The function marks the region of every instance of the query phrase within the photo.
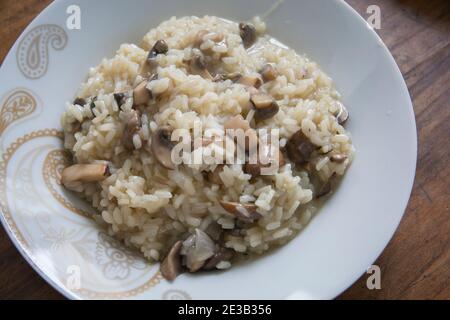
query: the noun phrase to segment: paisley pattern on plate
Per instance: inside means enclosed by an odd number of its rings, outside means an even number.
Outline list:
[[[182,290],[173,289],[169,289],[163,293],[162,298],[164,300],[192,300],[191,296],[186,292]]]
[[[104,276],[109,279],[125,279],[129,276],[131,268],[144,269],[146,265],[142,258],[135,252],[129,249],[116,240],[110,237],[103,232],[99,232],[99,241],[96,246],[95,256],[98,264],[103,266]]]
[[[37,264],[42,261],[61,261],[59,265],[38,265],[44,272],[58,281],[58,285],[66,288],[83,298],[98,299],[114,299],[129,298],[141,294],[160,283],[162,278],[157,266],[149,264],[143,257],[127,248],[120,242],[111,238],[90,219],[83,215],[74,215],[72,210],[49,194],[61,194],[62,187],[58,179],[61,169],[68,160],[61,149],[62,132],[55,129],[44,129],[27,134],[17,140],[4,150],[0,164],[0,208],[7,225],[32,260]],[[78,266],[81,271],[81,287],[73,289],[69,288],[69,274],[67,270],[72,266]]]
[[[18,68],[24,76],[30,79],[38,79],[45,75],[47,71],[49,63],[49,46],[58,51],[64,49],[68,41],[68,36],[64,29],[57,25],[51,24],[45,24],[37,26],[24,35],[19,43],[16,56]]]
[[[36,99],[27,89],[21,88],[17,88],[7,93],[1,105],[0,118],[0,136],[2,135],[8,126],[14,122],[31,114],[36,110],[37,104]]]

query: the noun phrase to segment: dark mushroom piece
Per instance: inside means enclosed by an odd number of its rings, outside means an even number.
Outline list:
[[[213,222],[209,224],[205,231],[205,232],[212,240],[216,242],[220,242],[223,236],[223,230],[221,226],[221,225],[216,222]]]
[[[215,169],[213,171],[209,171],[207,174],[207,178],[209,182],[220,185],[223,183],[219,175],[220,172],[224,170],[223,169],[224,165],[217,165]]]
[[[171,158],[171,153],[174,146],[173,142],[171,140],[172,129],[167,126],[163,126],[156,130],[152,135],[151,148],[153,154],[158,163],[167,169],[171,170],[175,170],[175,165]]]
[[[278,72],[275,68],[273,64],[265,64],[260,72],[263,79],[266,82],[275,80],[278,76]]]
[[[338,163],[342,163],[345,162],[345,161],[348,157],[346,155],[342,154],[335,154],[331,156],[330,157],[330,161]]]
[[[84,106],[86,104],[86,100],[83,98],[81,98],[77,97],[73,102],[74,105]]]
[[[95,102],[97,100],[97,96],[94,96],[93,98],[92,96],[89,106],[91,110],[96,107]]]
[[[139,112],[135,110],[132,110],[125,118],[126,123],[122,134],[122,144],[124,145],[125,149],[130,151],[134,149],[133,136],[140,130],[141,124],[141,118]]]
[[[135,87],[133,91],[133,104],[135,105],[146,104],[151,100],[152,96],[151,91],[147,89],[147,87],[148,81],[144,80]]]
[[[126,103],[127,99],[131,97],[131,96],[130,92],[126,91],[127,92],[118,92],[113,94],[113,96],[119,108],[125,103]]]
[[[349,114],[348,111],[343,104],[339,102],[338,104],[339,108],[335,116],[337,120],[340,125],[344,125],[348,119],[349,118]]]
[[[213,78],[209,71],[208,72],[206,61],[204,55],[198,52],[197,52],[193,54],[193,56],[188,61],[190,72],[193,74],[199,75],[206,79],[213,80]]]
[[[152,74],[155,70],[157,66],[156,57],[160,54],[166,54],[168,51],[168,47],[167,43],[163,40],[157,40],[151,50],[149,52],[147,56],[147,58],[142,68],[140,73],[145,77],[146,77]]]
[[[157,40],[154,45],[150,51],[147,57],[147,60],[154,60],[158,54],[165,54],[167,53],[169,48],[168,47],[167,43],[163,40]]]
[[[277,103],[270,95],[263,93],[251,94],[250,100],[255,110],[255,119],[260,120],[265,120],[273,117],[279,111],[279,107]]]
[[[170,281],[174,280],[177,276],[183,272],[183,268],[181,262],[180,251],[182,247],[182,241],[177,241],[171,248],[166,256],[160,265],[160,269],[162,276],[166,279]]]
[[[110,174],[109,169],[107,164],[75,164],[65,168],[61,174],[61,184],[65,185],[72,182],[90,182],[99,181],[103,180]]]
[[[222,261],[230,261],[234,256],[234,251],[230,249],[222,247],[214,254],[215,255],[208,260],[207,260],[202,269],[205,270],[211,270],[215,268],[216,268],[217,264],[221,262]]]
[[[239,22],[239,27],[240,37],[242,38],[243,44],[245,48],[248,48],[254,44],[257,38],[257,35],[255,27],[251,24],[242,22],[240,24]]]
[[[302,130],[298,130],[288,141],[286,145],[286,150],[289,157],[291,161],[292,161],[296,164],[301,165],[306,163],[310,160],[312,152],[317,148],[309,139],[309,138],[305,136]]]
[[[310,171],[310,180],[314,187],[314,192],[313,194],[314,198],[319,198],[324,196],[328,194],[332,191],[332,186],[335,182],[336,178],[336,174],[334,173],[325,181],[321,179],[318,175],[316,171],[312,171],[311,173]]]
[[[254,204],[243,204],[235,202],[225,201],[219,201],[219,202],[223,209],[229,213],[230,213],[236,217],[237,219],[242,220],[246,222],[252,222],[262,217],[256,210],[257,210],[257,206]]]

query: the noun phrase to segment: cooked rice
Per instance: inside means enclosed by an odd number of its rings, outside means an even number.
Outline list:
[[[306,171],[296,169],[290,161],[274,175],[254,178],[243,172],[242,165],[226,165],[220,175],[221,185],[208,182],[202,173],[215,170],[216,165],[203,164],[199,165],[182,164],[175,170],[168,170],[157,164],[151,150],[151,135],[159,126],[168,125],[176,129],[193,129],[195,122],[200,122],[204,129],[213,128],[222,133],[224,121],[239,113],[253,120],[248,91],[244,86],[230,81],[216,82],[188,73],[182,61],[188,57],[197,32],[204,29],[223,33],[226,39],[218,45],[211,41],[205,41],[200,49],[211,50],[212,57],[221,61],[216,71],[222,73],[256,74],[267,63],[272,63],[280,73],[275,80],[263,84],[260,89],[268,93],[277,100],[280,110],[272,119],[251,123],[258,128],[278,128],[280,132],[280,146],[285,146],[289,138],[300,129],[315,144],[320,147],[322,153],[313,160],[321,178],[327,179],[334,173],[341,177],[351,161],[354,151],[349,133],[335,120],[340,96],[329,77],[312,61],[266,36],[264,23],[256,18],[253,22],[259,34],[259,41],[249,51],[243,48],[237,24],[214,17],[206,16],[202,18],[193,17],[173,18],[160,24],[145,35],[140,45],[122,44],[113,59],[103,59],[97,67],[90,69],[87,80],[82,84],[76,96],[88,99],[95,96],[96,100],[83,106],[68,103],[61,122],[65,133],[64,146],[73,154],[75,163],[110,162],[111,175],[101,182],[76,183],[70,188],[81,193],[99,212],[95,219],[107,227],[109,234],[123,240],[127,245],[138,248],[150,261],[161,260],[175,240],[199,228],[204,230],[215,221],[225,230],[236,228],[236,219],[223,209],[218,200],[256,204],[262,217],[237,233],[229,233],[224,240],[225,246],[241,253],[260,254],[293,238],[302,229],[316,212],[316,204],[313,200],[313,186]],[[150,83],[152,91],[162,96],[156,107],[149,108],[141,117],[142,127],[132,138],[135,150],[129,153],[121,143],[124,115],[132,109],[131,103],[122,106],[120,110],[111,93],[134,87],[143,80],[139,72],[153,44],[163,38],[170,48],[167,54],[157,56],[159,79]],[[331,162],[327,153],[332,150],[348,157],[343,163]],[[230,263],[222,260],[216,268],[228,268]],[[75,128],[81,121],[82,125],[78,132]]]

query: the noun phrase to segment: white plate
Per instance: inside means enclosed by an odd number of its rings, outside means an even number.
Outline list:
[[[57,182],[62,161],[59,119],[66,101],[71,100],[90,67],[98,64],[102,57],[112,56],[122,42],[137,43],[146,32],[171,16],[198,15],[215,15],[237,21],[244,20],[267,11],[275,2],[268,0],[226,1],[136,0],[132,1],[106,0],[87,1],[61,0],[53,3],[32,22],[16,42],[4,62],[0,72],[1,103],[0,124],[0,146],[3,157],[0,166],[0,201],[2,222],[18,249],[39,274],[68,298],[124,298],[167,299],[184,298],[233,299],[333,298],[354,282],[376,259],[392,236],[402,216],[410,194],[416,165],[416,128],[410,97],[398,68],[382,41],[360,16],[344,2],[324,0],[284,1],[266,19],[269,33],[301,53],[305,53],[318,63],[334,80],[351,115],[347,127],[352,134],[357,156],[340,187],[303,232],[286,246],[254,262],[233,268],[227,272],[196,275],[183,275],[171,284],[160,278],[157,265],[150,266],[137,256],[106,236],[89,220],[83,216],[84,206],[61,188]],[[81,8],[81,30],[66,29],[67,7],[74,4]],[[77,289],[76,276],[80,270],[81,288]]]

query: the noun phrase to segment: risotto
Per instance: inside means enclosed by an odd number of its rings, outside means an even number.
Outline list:
[[[258,18],[245,22],[237,23],[215,17],[199,17],[172,18],[147,33],[140,44],[122,44],[112,59],[103,59],[98,66],[89,70],[87,79],[81,86],[73,103],[68,103],[61,120],[64,133],[64,147],[73,155],[73,164],[63,170],[61,179],[65,187],[76,192],[97,210],[93,218],[108,230],[110,235],[139,250],[151,261],[161,261],[161,273],[171,281],[180,273],[229,268],[232,263],[244,257],[263,254],[270,249],[285,244],[302,230],[317,210],[318,199],[324,199],[332,191],[352,160],[354,149],[344,125],[349,116],[331,80],[314,62],[290,49],[265,33],[266,25]],[[233,136],[232,132],[244,132],[244,138]],[[255,161],[251,156],[252,152],[258,155]],[[183,136],[181,142],[174,134]]]

